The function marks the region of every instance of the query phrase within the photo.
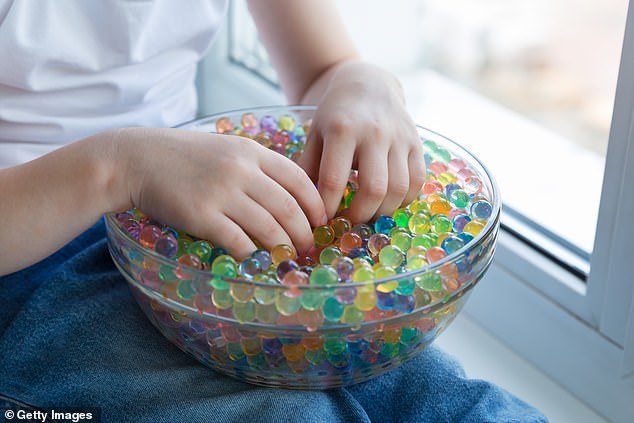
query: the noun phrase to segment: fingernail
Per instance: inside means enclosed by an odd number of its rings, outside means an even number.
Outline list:
[[[320,225],[326,225],[328,223],[328,219],[327,215],[324,215],[321,220],[320,223]]]

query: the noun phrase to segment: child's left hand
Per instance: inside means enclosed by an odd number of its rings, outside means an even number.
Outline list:
[[[368,221],[380,214],[390,214],[397,208],[414,200],[425,180],[424,163],[422,145],[414,124],[406,110],[401,86],[391,74],[377,67],[359,62],[348,62],[338,65],[318,105],[305,150],[298,163],[318,185],[329,219],[334,216],[341,200],[351,169],[357,169],[359,173],[359,189],[345,215],[355,223]]]

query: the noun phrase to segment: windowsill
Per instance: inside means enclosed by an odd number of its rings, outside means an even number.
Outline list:
[[[525,214],[530,218],[588,252],[592,251],[601,193],[604,165],[604,158],[560,136],[431,70],[421,70],[416,72],[398,74],[405,89],[409,110],[416,122],[456,141],[474,153],[489,168],[499,184],[504,202]],[[527,174],[532,179],[527,184]]]
[[[459,360],[469,378],[476,378],[490,381],[512,393],[542,411],[550,421],[560,423],[607,423],[607,421],[574,396],[505,345],[476,323],[467,315],[461,314],[436,341],[436,345]]]

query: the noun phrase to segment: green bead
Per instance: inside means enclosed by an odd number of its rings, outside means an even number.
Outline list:
[[[233,302],[233,298],[231,297],[229,289],[215,289],[212,294],[212,301],[215,306],[220,309],[226,309],[232,306]]]
[[[456,189],[451,192],[449,196],[449,200],[451,204],[455,207],[460,208],[466,208],[469,203],[470,199],[469,194],[464,191],[465,190],[460,189]]]
[[[310,276],[310,284],[319,285],[327,285],[334,284],[338,283],[339,276],[335,269],[330,266],[326,265],[318,265],[314,267],[312,272]]]
[[[397,247],[402,251],[405,251],[409,249],[411,245],[412,236],[410,234],[406,233],[397,233],[392,236],[391,240],[391,244]]]
[[[398,285],[395,290],[395,292],[399,295],[409,295],[413,292],[416,287],[416,283],[413,279],[409,278],[411,279],[402,279],[398,281]]]
[[[324,296],[322,291],[318,289],[304,289],[300,298],[300,303],[303,308],[307,310],[316,310],[322,307],[324,303]]]
[[[289,316],[294,314],[300,309],[301,305],[299,299],[294,297],[289,297],[281,293],[276,296],[275,303],[277,311],[282,315]]]
[[[334,259],[343,255],[339,248],[332,246],[323,249],[320,254],[319,258],[321,265],[329,265]]]
[[[409,220],[413,213],[408,209],[406,208],[399,208],[394,212],[392,216],[395,221],[396,225],[400,227],[408,227],[408,224]]]
[[[178,284],[176,292],[180,299],[188,301],[193,299],[195,292],[192,286],[192,280],[181,280]]]
[[[404,260],[405,256],[402,250],[398,247],[394,245],[387,245],[380,250],[379,256],[379,260],[382,265],[389,266],[395,268],[400,266]]]
[[[173,281],[177,279],[177,277],[174,272],[174,268],[171,266],[165,265],[161,265],[159,269],[159,275],[160,279],[167,282],[169,281]]]
[[[410,257],[410,258],[407,263],[407,270],[410,271],[418,270],[424,267],[428,264],[425,258],[421,255],[417,255]]]
[[[424,234],[420,235],[417,235],[412,238],[410,247],[420,246],[426,249],[432,248],[432,247],[436,246],[436,242],[433,239],[429,234]]]
[[[426,151],[431,154],[433,152],[437,150],[438,148],[437,144],[434,141],[430,140],[424,140],[423,142],[423,146]]]
[[[446,164],[451,160],[451,155],[449,151],[443,148],[439,147],[435,151],[431,153],[432,158],[433,158],[438,161],[443,163]]]
[[[432,272],[430,273],[426,273],[422,275],[416,277],[416,282],[419,287],[427,291],[434,292],[443,291],[442,282],[442,277],[436,273]]]
[[[231,342],[226,344],[226,350],[227,354],[231,360],[236,361],[241,359],[245,356],[241,346],[239,342]]]
[[[208,242],[200,240],[192,243],[188,246],[187,253],[195,255],[200,258],[201,262],[208,262],[211,256],[212,252],[212,247]]]
[[[344,305],[339,302],[335,297],[328,297],[324,303],[322,308],[322,312],[326,320],[332,322],[338,322],[343,314],[344,309]]]
[[[411,344],[416,341],[417,336],[418,332],[416,328],[409,328],[403,327],[401,333],[400,342],[407,345],[407,344]]]
[[[287,115],[283,115],[279,117],[278,122],[278,127],[280,130],[293,131],[295,127],[295,121],[291,116]]]
[[[436,234],[439,234],[451,231],[451,221],[445,215],[440,214],[432,216],[430,222],[431,231]]]
[[[317,350],[308,350],[305,352],[305,356],[308,362],[315,366],[316,366],[323,362],[326,358],[326,353],[323,349],[319,349]]]
[[[353,274],[353,279],[352,277],[353,282],[361,282],[370,280],[375,279],[375,273],[373,269],[371,267],[367,266],[361,266],[358,268],[356,268]]]
[[[354,324],[362,322],[364,319],[364,312],[359,309],[353,305],[349,305],[345,307],[345,308],[341,318],[341,322],[345,324]]]
[[[252,321],[255,319],[255,305],[252,301],[248,301],[250,302],[242,303],[234,302],[233,309],[233,313],[235,318],[241,323]]]
[[[430,219],[426,214],[422,213],[416,213],[409,219],[408,226],[410,230],[413,234],[419,235],[424,234],[429,232],[430,228]]]

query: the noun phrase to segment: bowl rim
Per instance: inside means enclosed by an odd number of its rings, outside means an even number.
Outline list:
[[[383,278],[357,282],[346,282],[344,287],[357,287],[371,285],[378,285],[396,280],[415,278],[421,275],[437,271],[446,265],[457,261],[464,256],[465,252],[482,244],[499,226],[501,210],[501,199],[497,183],[487,167],[474,155],[468,150],[449,138],[437,132],[417,124],[417,131],[422,130],[441,138],[454,148],[467,155],[471,164],[471,159],[482,168],[491,188],[491,194],[494,200],[492,204],[493,209],[491,216],[484,227],[475,238],[456,251],[435,262],[428,264],[422,268],[397,274]],[[205,116],[179,124],[174,128],[184,128],[198,122],[211,121],[230,114],[257,112],[262,112],[267,110],[280,112],[313,111],[317,110],[317,106],[311,105],[279,105],[275,106],[262,106],[230,110]],[[119,225],[115,216],[118,212],[105,213],[106,227],[115,231],[133,246],[160,263],[173,267],[180,266],[178,262],[141,245],[134,239]],[[187,266],[187,272],[201,278],[221,280],[231,284],[240,284],[278,289],[290,289],[290,287],[279,284],[273,284],[242,278],[231,278],[215,274],[212,272]],[[342,288],[341,283],[322,285],[300,285],[294,286],[301,290]],[[449,299],[461,292],[463,287],[474,282],[459,287],[461,288],[449,294]],[[423,142],[423,137],[419,135]]]

